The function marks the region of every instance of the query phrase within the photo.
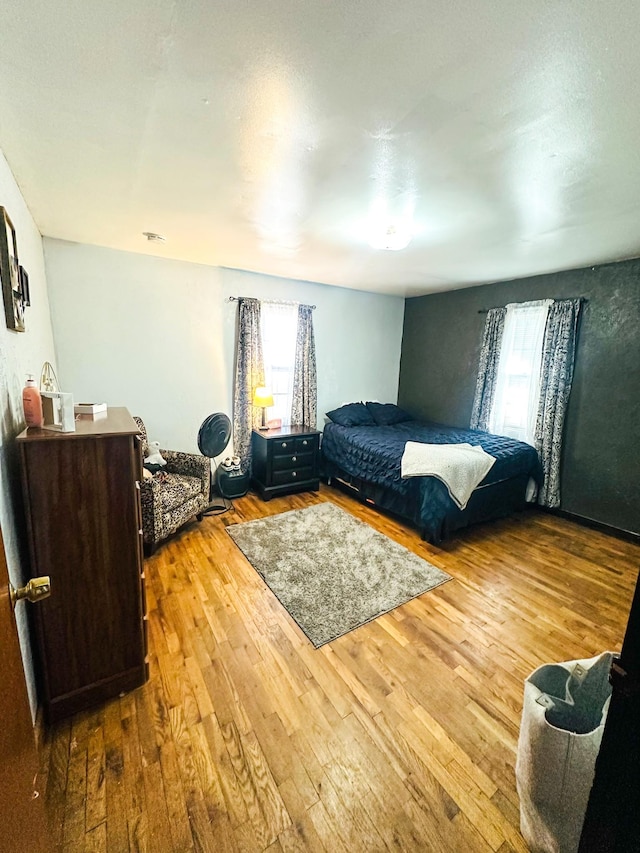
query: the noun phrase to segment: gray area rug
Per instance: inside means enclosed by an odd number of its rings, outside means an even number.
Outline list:
[[[323,503],[301,510],[295,510],[262,519],[227,526],[228,533],[316,648],[389,611],[452,578],[413,553],[331,503]]]

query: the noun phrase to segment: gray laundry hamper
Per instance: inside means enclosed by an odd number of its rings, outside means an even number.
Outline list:
[[[520,816],[521,832],[532,853],[576,853],[578,846],[612,690],[608,678],[613,656],[612,652],[607,652],[590,659],[542,665],[525,680],[523,711],[519,737],[516,770],[517,788],[520,800]]]

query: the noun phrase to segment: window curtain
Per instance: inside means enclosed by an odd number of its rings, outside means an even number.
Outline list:
[[[235,454],[240,457],[243,471],[250,473],[251,457],[251,430],[260,426],[262,414],[262,409],[253,406],[253,395],[256,388],[264,385],[264,366],[261,334],[260,329],[260,302],[256,299],[241,298],[239,302],[233,416],[234,448]]]
[[[317,424],[317,384],[315,347],[313,326],[312,307],[307,305],[298,305],[298,317],[291,418],[292,425],[304,425],[315,429]]]
[[[488,430],[498,373],[498,367],[506,314],[506,307],[490,309],[487,313],[480,355],[479,369],[470,425],[471,429]]]
[[[558,507],[560,503],[560,467],[562,440],[565,416],[571,389],[574,367],[579,313],[581,305],[581,299],[555,301],[549,309],[542,350],[540,398],[535,431],[535,446],[539,454],[544,473],[544,482],[538,494],[538,504],[549,507]]]

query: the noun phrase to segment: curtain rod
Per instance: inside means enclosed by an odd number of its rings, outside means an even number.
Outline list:
[[[267,303],[271,304],[290,305],[297,305],[305,304],[298,302],[294,301],[278,300],[258,300],[258,301]],[[226,301],[229,302],[239,301],[242,299],[248,297],[243,297],[229,296]],[[309,306],[312,310],[316,309],[316,305],[311,305]]]
[[[479,309],[477,313],[480,314],[487,314],[491,310],[495,310],[495,308],[503,308],[507,306],[495,306],[494,308],[486,309]],[[582,297],[578,297],[579,301],[584,304],[589,302],[588,298]],[[521,303],[508,303],[511,304],[523,304]]]

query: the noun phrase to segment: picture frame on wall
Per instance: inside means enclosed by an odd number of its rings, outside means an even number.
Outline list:
[[[16,236],[13,224],[5,208],[0,205],[0,280],[7,327],[15,331],[25,332],[24,313],[24,302],[20,276]]]
[[[31,305],[30,301],[29,278],[27,273],[23,266],[19,265],[19,272],[20,288],[24,307],[28,307]]]

